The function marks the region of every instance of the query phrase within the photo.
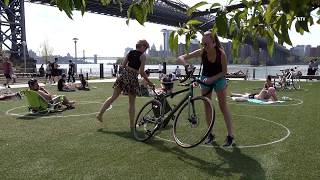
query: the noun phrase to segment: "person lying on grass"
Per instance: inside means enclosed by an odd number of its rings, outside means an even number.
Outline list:
[[[0,100],[6,100],[17,99],[21,99],[21,95],[18,91],[17,93],[13,93],[0,95]]]
[[[232,92],[231,97],[237,97],[233,100],[240,102],[247,101],[249,99],[256,99],[264,101],[276,101],[278,100],[275,88],[274,87],[270,87],[266,90],[267,89],[263,89],[259,92],[261,93],[247,93],[243,94],[233,93]]]
[[[62,103],[64,105],[68,108],[66,109],[73,109],[74,107],[75,102],[73,101],[68,100],[68,98],[64,96],[58,95],[53,95],[47,91],[47,90],[42,87],[39,86],[37,79],[31,79],[28,81],[29,89],[35,91],[42,97],[47,101],[49,102],[50,101],[58,101],[62,98],[63,100]],[[62,97],[60,98],[56,98],[58,97]],[[53,102],[55,103],[57,102]]]

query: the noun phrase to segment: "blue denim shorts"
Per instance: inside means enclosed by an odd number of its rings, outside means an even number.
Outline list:
[[[224,77],[222,77],[220,78],[215,81],[209,86],[207,86],[200,84],[201,89],[207,89],[207,90],[211,88],[212,87],[216,93],[217,92],[222,90],[226,87],[227,83],[226,78]],[[207,78],[208,78],[210,77],[202,76],[201,76],[200,80],[202,81]]]

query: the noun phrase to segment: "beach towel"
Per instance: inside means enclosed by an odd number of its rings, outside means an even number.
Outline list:
[[[265,101],[257,99],[248,99],[248,102],[252,103],[261,104],[272,104],[286,102],[284,101]]]

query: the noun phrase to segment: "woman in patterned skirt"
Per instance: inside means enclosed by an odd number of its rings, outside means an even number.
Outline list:
[[[114,90],[113,95],[106,100],[103,104],[99,112],[96,117],[99,122],[103,122],[103,114],[110,106],[119,96],[123,92],[124,94],[128,94],[129,98],[129,109],[130,129],[134,128],[135,107],[135,103],[136,95],[139,88],[138,77],[139,73],[147,82],[151,86],[155,86],[149,79],[146,74],[144,69],[145,67],[146,56],[144,54],[149,47],[148,41],[144,40],[139,40],[136,45],[136,50],[133,50],[128,53],[123,63],[122,62],[123,71],[121,75],[117,79],[113,86]]]

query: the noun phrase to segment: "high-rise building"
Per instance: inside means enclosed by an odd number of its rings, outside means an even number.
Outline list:
[[[162,29],[161,32],[163,32],[164,39],[163,46],[164,54],[167,56],[171,55],[171,51],[169,45],[169,40],[170,34],[172,31],[173,30]]]

